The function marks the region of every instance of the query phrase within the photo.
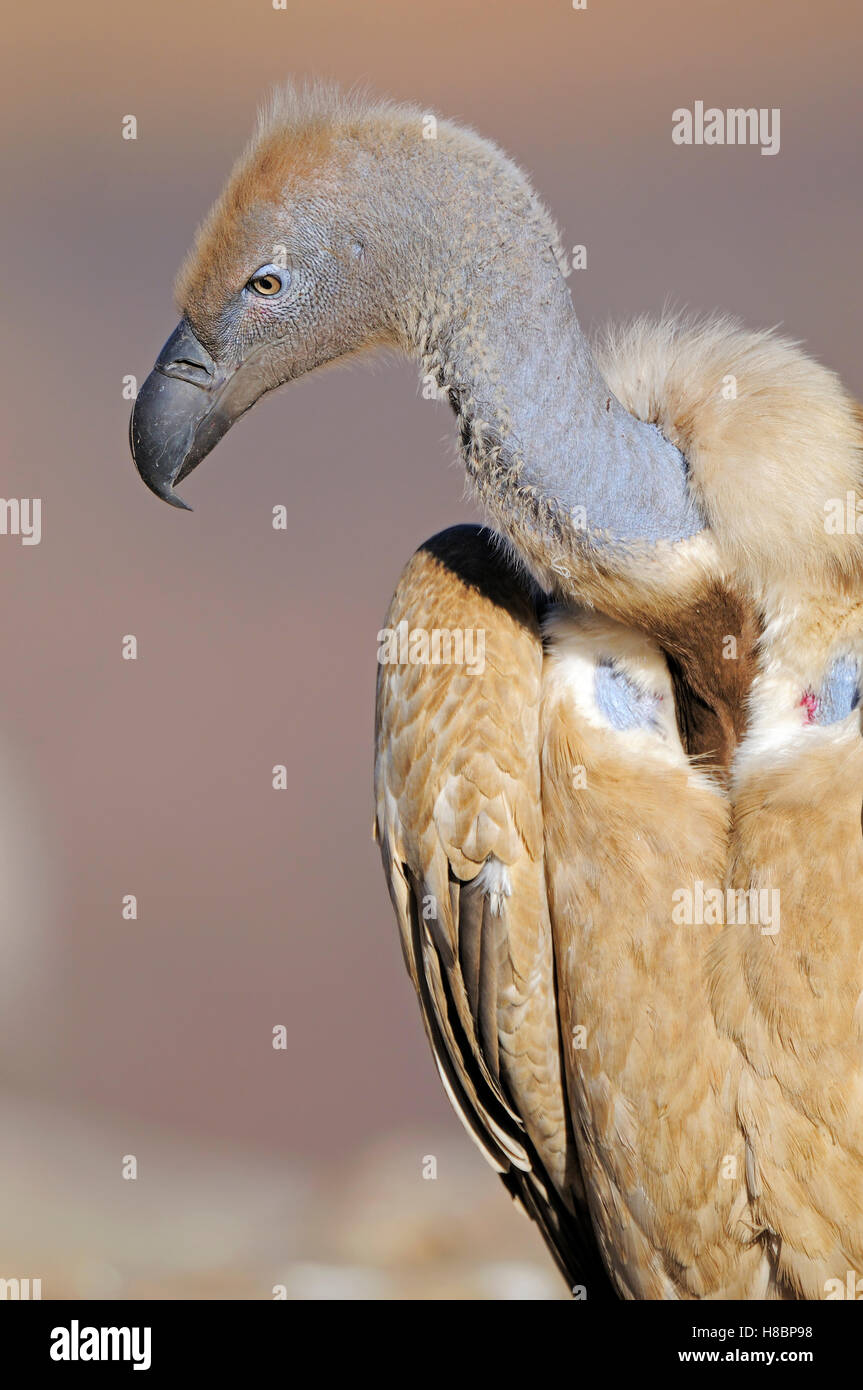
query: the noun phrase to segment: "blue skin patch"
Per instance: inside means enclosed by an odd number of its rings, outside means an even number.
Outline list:
[[[598,708],[611,725],[618,730],[641,728],[657,729],[656,711],[660,696],[645,691],[610,660],[606,659],[597,664],[595,671],[595,697]]]
[[[816,695],[813,722],[822,725],[828,725],[845,719],[860,703],[860,693],[859,686],[860,674],[857,661],[849,655],[835,659],[822,685]]]

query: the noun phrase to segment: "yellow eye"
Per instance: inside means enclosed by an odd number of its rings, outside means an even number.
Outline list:
[[[257,294],[264,296],[271,296],[279,293],[283,285],[282,279],[275,271],[267,270],[252,277],[248,282],[248,287]]]

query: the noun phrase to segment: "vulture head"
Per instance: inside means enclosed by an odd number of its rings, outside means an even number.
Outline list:
[[[378,345],[395,345],[404,334],[399,322],[411,293],[407,283],[421,254],[418,239],[442,243],[438,227],[415,222],[406,211],[410,160],[422,131],[422,114],[408,108],[354,102],[324,88],[300,93],[282,90],[260,117],[257,133],[202,227],[177,279],[176,296],[182,318],[163,348],[136,401],[131,424],[131,448],[140,475],[153,492],[176,507],[187,506],[173,489],[201,462],[232,424],[265,393],[332,360]]]

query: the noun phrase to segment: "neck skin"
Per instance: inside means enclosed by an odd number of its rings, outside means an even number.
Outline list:
[[[438,148],[415,158],[397,185],[401,222],[390,230],[392,245],[412,233],[389,291],[402,312],[395,326],[399,342],[447,394],[457,414],[464,462],[478,497],[542,589],[569,602],[590,603],[651,633],[671,659],[681,734],[688,751],[710,766],[727,769],[741,729],[758,625],[716,572],[714,548],[690,493],[685,459],[655,426],[638,420],[623,407],[605,383],[575,316],[553,224],[519,171],[495,149],[442,126]],[[720,661],[722,636],[739,634],[739,661]]]
[[[575,315],[566,281],[560,269],[554,225],[519,172],[500,153],[460,132],[443,131],[439,145],[410,169],[419,225],[435,227],[413,259],[414,272],[401,287],[404,316],[400,334],[402,344],[447,393],[456,412],[466,467],[480,498],[535,572],[534,547],[526,544],[525,527],[541,527],[547,545],[559,531],[589,549],[680,541],[704,528],[688,489],[685,459],[652,425],[639,421],[625,410],[604,382]],[[572,551],[567,543],[550,559],[552,571]],[[548,586],[546,573],[536,576]]]

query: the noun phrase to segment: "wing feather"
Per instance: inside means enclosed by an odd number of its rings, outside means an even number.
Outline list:
[[[386,624],[391,631],[475,633],[477,660],[436,665],[394,661],[379,667],[376,731],[376,832],[400,931],[404,955],[443,1084],[464,1125],[513,1196],[537,1223],[568,1283],[585,1285],[591,1298],[613,1297],[587,1211],[564,1091],[549,912],[545,887],[539,752],[539,715],[542,681],[542,641],[533,599],[491,537],[476,527],[456,527],[427,542],[404,570]]]

